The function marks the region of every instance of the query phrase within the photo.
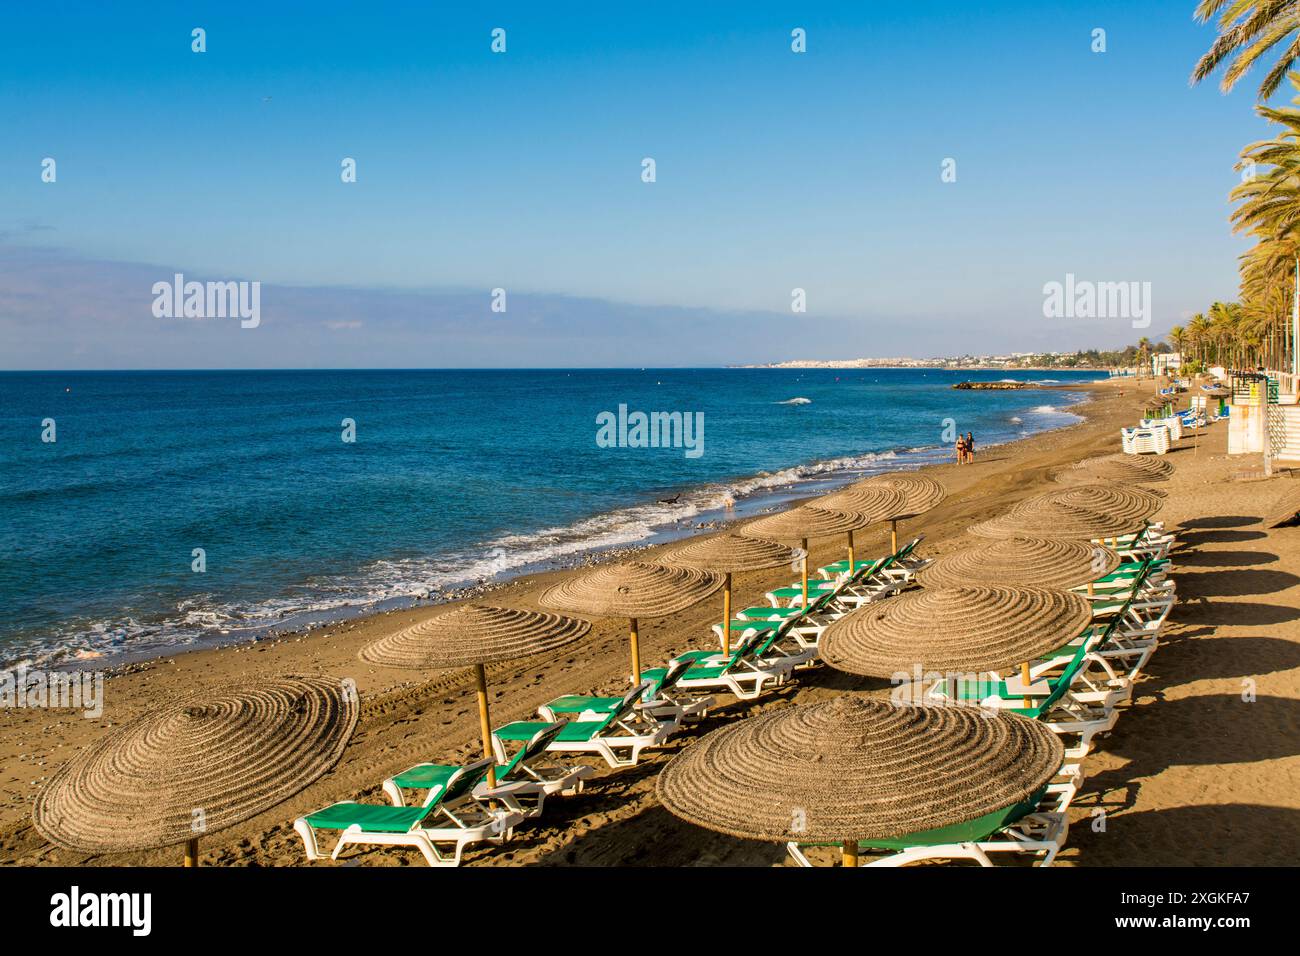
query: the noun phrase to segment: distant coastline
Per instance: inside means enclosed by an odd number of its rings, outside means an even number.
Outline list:
[[[726,365],[725,368],[742,368],[747,369],[762,368],[785,369],[817,368],[822,369],[931,369],[998,372],[1009,371],[1039,371],[1043,372],[1082,371],[1108,372],[1111,366],[1081,364],[1069,366],[1034,364],[999,364],[988,362],[967,362],[960,359],[890,359],[815,360],[791,360],[771,363]]]

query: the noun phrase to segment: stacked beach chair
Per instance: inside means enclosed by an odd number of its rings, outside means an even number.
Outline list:
[[[1162,389],[1153,399],[1159,414],[1143,417],[1136,426],[1121,428],[1122,453],[1131,455],[1146,454],[1165,455],[1173,442],[1181,441],[1186,431],[1202,429],[1228,414],[1228,408],[1220,400],[1230,394],[1229,390],[1221,386],[1200,386],[1200,393],[1191,396],[1188,408],[1180,410],[1173,408],[1178,395],[1171,389]],[[1211,398],[1219,405],[1220,412],[1216,412],[1208,406]]]
[[[1122,428],[1121,433],[1122,448],[1124,453],[1133,455],[1148,454],[1163,455],[1167,453],[1174,439],[1167,419],[1146,419],[1139,426]]]

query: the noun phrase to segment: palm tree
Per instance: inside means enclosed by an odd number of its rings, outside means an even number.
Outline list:
[[[1240,367],[1245,357],[1247,338],[1241,307],[1235,303],[1228,304],[1217,302],[1211,306],[1210,315],[1212,332],[1216,346],[1216,358],[1219,364],[1234,367]]]
[[[1300,56],[1300,0],[1200,0],[1193,16],[1204,24],[1217,16],[1220,33],[1210,49],[1196,64],[1191,78],[1193,85],[1208,77],[1225,61],[1232,57],[1221,81],[1221,89],[1226,93],[1258,61],[1275,48],[1279,48],[1279,58],[1265,76],[1258,91],[1258,100],[1263,101],[1272,96]]]
[[[1232,214],[1233,231],[1255,237],[1256,243],[1240,260],[1242,305],[1229,320],[1218,315],[1217,337],[1222,338],[1231,330],[1234,341],[1247,336],[1260,344],[1269,343],[1268,357],[1280,363],[1284,352],[1294,355],[1296,344],[1287,319],[1288,307],[1295,305],[1295,285],[1300,266],[1300,109],[1289,107],[1275,109],[1257,105],[1257,114],[1283,128],[1275,137],[1250,144],[1242,150],[1238,167],[1266,168],[1233,189],[1230,198],[1239,204]],[[1244,358],[1244,341],[1237,341],[1236,360]],[[1300,91],[1300,78],[1292,74],[1289,81]]]
[[[1179,354],[1179,365],[1181,366],[1186,357],[1184,353],[1184,347],[1186,343],[1186,336],[1183,327],[1179,325],[1175,325],[1170,330],[1166,337],[1173,351]]]
[[[1293,299],[1296,259],[1300,246],[1292,236],[1278,239],[1264,238],[1241,257],[1241,294],[1243,319],[1267,346],[1264,364],[1274,367],[1281,366],[1292,342],[1290,316]]]
[[[1196,362],[1205,362],[1206,358],[1205,348],[1208,341],[1210,323],[1203,314],[1197,313],[1189,322],[1185,332],[1189,339]]]

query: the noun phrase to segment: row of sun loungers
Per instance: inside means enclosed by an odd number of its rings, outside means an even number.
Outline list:
[[[1094,623],[1080,634],[1032,664],[1030,685],[993,675],[973,680],[939,679],[914,689],[913,699],[931,703],[957,700],[1042,721],[1066,743],[1065,760],[1058,774],[1042,791],[1020,804],[959,825],[862,844],[859,851],[877,856],[867,866],[900,866],[933,859],[965,859],[992,867],[991,855],[1010,853],[1029,856],[1043,866],[1051,865],[1066,842],[1069,827],[1068,810],[1083,781],[1082,760],[1092,751],[1096,738],[1111,732],[1130,697],[1135,682],[1158,646],[1160,633],[1175,601],[1174,584],[1168,578],[1168,549],[1174,538],[1156,526],[1119,543],[1127,563],[1086,590],[1094,606]],[[797,864],[810,865],[809,846],[791,842],[787,849]]]
[[[541,814],[547,798],[578,792],[596,770],[573,759],[598,756],[612,770],[631,766],[710,711],[719,694],[750,702],[796,679],[803,670],[818,666],[818,638],[831,622],[856,609],[911,587],[916,573],[929,562],[915,554],[920,537],[883,559],[827,564],[808,585],[806,605],[802,582],[766,593],[766,604],[743,608],[729,623],[731,643],[725,652],[721,624],[712,627],[720,648],[686,651],[659,667],[643,668],[638,683],[623,696],[565,695],[538,706],[537,719],[511,722],[492,731],[493,757],[462,766],[421,763],[382,782],[391,806],[343,802],[303,816],[294,823],[312,861],[326,855],[317,843],[321,832],[338,833],[331,858],[355,845],[417,848],[431,866],[457,866],[469,845],[510,840],[516,827]],[[945,679],[904,689],[918,702],[941,704],[955,701],[1009,711],[1042,721],[1067,741],[1066,761],[1056,779],[1030,802],[963,825],[872,844],[866,851],[888,853],[877,863],[895,865],[936,857],[965,857],[988,865],[990,852],[1032,853],[1048,866],[1066,841],[1066,812],[1081,780],[1079,764],[1097,737],[1110,731],[1158,642],[1160,630],[1174,602],[1173,583],[1167,579],[1169,545],[1173,539],[1157,524],[1138,534],[1105,543],[1120,550],[1126,563],[1086,588],[1094,609],[1094,624],[1030,666],[1030,684],[991,675],[960,681]],[[808,863],[807,848],[791,843],[788,850],[797,863]]]
[[[730,626],[739,639],[729,653],[714,650],[688,651],[659,667],[643,669],[640,683],[622,697],[563,696],[539,706],[537,721],[516,721],[492,731],[497,786],[488,786],[489,759],[462,767],[422,763],[383,782],[391,807],[345,801],[299,818],[294,824],[310,859],[337,858],[349,847],[360,845],[399,846],[418,849],[431,866],[457,866],[470,844],[507,841],[517,825],[540,814],[547,796],[578,791],[595,770],[589,765],[558,765],[555,758],[575,755],[600,757],[612,770],[635,765],[645,751],[661,747],[689,721],[705,716],[719,692],[750,701],[791,679],[795,669],[815,663],[816,637],[829,621],[867,600],[897,592],[922,563],[911,557],[919,538],[885,559],[859,563],[852,574],[835,564],[821,570],[830,586],[810,598],[808,608],[773,605],[743,609]],[[331,853],[323,854],[317,838],[322,831],[340,834]]]

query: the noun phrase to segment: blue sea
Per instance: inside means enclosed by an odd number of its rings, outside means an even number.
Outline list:
[[[458,587],[564,564],[589,551],[679,537],[712,520],[765,510],[782,501],[878,472],[950,458],[944,426],[974,432],[980,449],[1078,420],[1067,409],[1082,393],[1055,391],[964,392],[950,388],[960,379],[1040,378],[1048,374],[886,369],[647,369],[643,370],[451,370],[0,373],[0,664],[99,662],[244,637],[446,595]],[[679,447],[601,447],[596,440],[598,415],[681,411],[704,416],[701,454]],[[1093,381],[1093,373],[1050,373],[1053,382]]]

